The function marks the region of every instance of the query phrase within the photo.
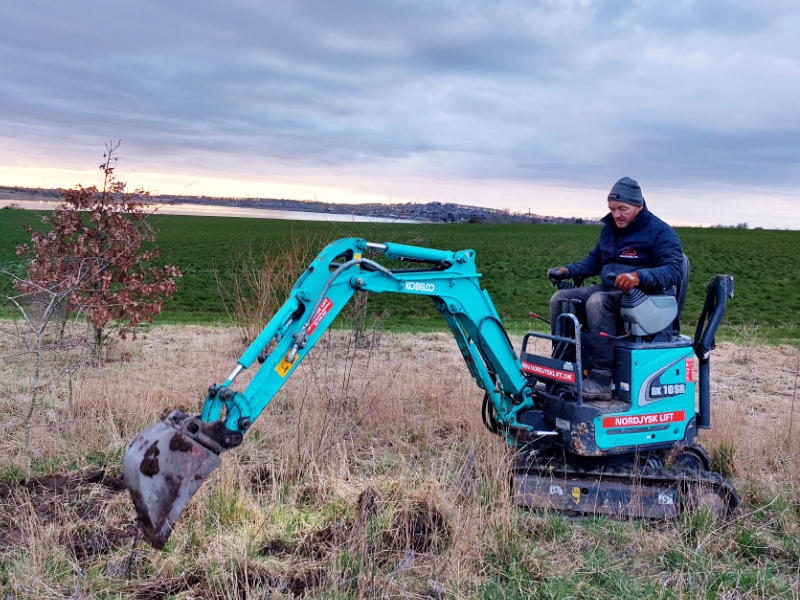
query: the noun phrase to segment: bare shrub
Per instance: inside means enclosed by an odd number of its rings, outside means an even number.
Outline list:
[[[229,316],[241,333],[245,343],[252,342],[287,299],[291,290],[299,277],[305,270],[324,244],[323,240],[314,236],[304,237],[291,235],[289,243],[268,248],[251,244],[232,262],[236,265],[230,274],[229,282],[218,272],[216,277],[219,290]]]
[[[73,379],[84,361],[82,356],[75,357],[74,346],[64,335],[67,318],[67,309],[70,297],[86,281],[78,276],[70,285],[61,280],[50,281],[47,287],[38,281],[18,277],[7,271],[0,271],[4,275],[11,277],[16,288],[23,290],[12,296],[7,296],[6,300],[18,310],[22,321],[11,323],[4,328],[15,341],[6,348],[3,357],[5,363],[10,366],[23,365],[22,372],[29,375],[28,397],[25,410],[21,420],[24,433],[22,444],[22,454],[24,458],[24,477],[26,481],[30,479],[32,472],[32,430],[34,418],[47,395],[56,395],[66,379],[68,394],[67,404],[71,407]],[[25,386],[13,385],[2,391],[15,401],[27,392]]]

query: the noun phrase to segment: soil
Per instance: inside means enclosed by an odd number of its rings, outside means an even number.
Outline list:
[[[104,508],[121,494],[128,495],[122,478],[99,469],[86,469],[77,471],[37,477],[30,480],[0,485],[0,548],[26,547],[30,542],[26,525],[26,515],[39,521],[32,531],[41,531],[41,527],[51,525],[62,530],[59,541],[69,550],[78,562],[85,565],[95,556],[109,553],[121,547],[132,547],[134,538],[141,539],[133,522],[126,524],[110,523]],[[142,600],[160,600],[192,588],[203,581],[196,573],[186,573],[176,577],[157,577],[125,588],[126,596]]]
[[[125,590],[127,596],[141,600],[163,600],[190,589],[202,582],[201,577],[194,573],[189,573],[174,577],[169,578],[165,577],[157,578],[131,586]]]
[[[135,524],[121,525],[109,524],[103,512],[104,507],[118,494],[127,494],[123,480],[119,477],[98,469],[89,469],[80,471],[37,477],[25,482],[0,485],[0,545],[7,547],[25,546],[29,543],[24,515],[35,515],[40,524],[62,527],[66,519],[72,525],[63,532],[62,541],[79,561],[111,551],[123,545],[130,545],[136,532]]]
[[[0,486],[0,546],[23,548],[31,543],[28,533],[49,525],[63,530],[59,540],[72,554],[79,563],[87,564],[92,557],[109,553],[121,547],[131,547],[135,537],[140,540],[135,523],[121,524],[110,523],[104,507],[127,494],[122,478],[97,468],[44,476]],[[388,502],[369,486],[358,498],[355,518],[351,521],[333,524],[310,533],[296,544],[277,539],[266,542],[260,550],[260,555],[324,562],[335,550],[343,545],[358,548],[366,544],[368,524],[380,504]],[[449,539],[450,531],[441,512],[430,502],[417,501],[397,512],[391,532],[385,532],[365,548],[379,563],[393,556],[434,551],[441,540]],[[328,576],[322,568],[304,569],[287,578],[247,566],[247,572],[239,573],[235,581],[244,583],[241,589],[232,590],[234,597],[245,598],[253,585],[286,591],[300,598],[310,589],[323,584]],[[202,574],[189,572],[174,578],[159,577],[129,586],[125,591],[132,597],[149,600],[165,598],[202,584]],[[36,527],[27,527],[26,522],[36,519]]]
[[[77,558],[84,559],[130,543],[135,533],[134,523],[109,525],[101,512],[103,507],[120,494],[126,493],[123,480],[118,475],[99,469],[85,469],[76,471],[37,477],[27,481],[0,485],[0,546],[20,546],[27,544],[24,514],[34,513],[43,524],[63,523],[65,514],[73,525],[68,542]],[[722,415],[729,417],[733,407],[747,413],[752,428],[754,420],[760,422],[754,427],[767,432],[770,420],[786,420],[790,413],[800,413],[800,398],[797,390],[800,356],[797,349],[789,347],[747,347],[722,344],[714,353],[712,369],[712,389],[715,410],[729,408]],[[374,489],[368,488],[359,496],[355,520],[345,525],[347,531],[323,529],[301,544],[302,548],[293,548],[279,541],[268,542],[262,550],[263,554],[280,555],[299,550],[301,554],[318,557],[327,553],[324,547],[361,537],[380,500]],[[397,539],[383,540],[385,549],[400,550],[405,543],[416,552],[428,552],[436,545],[435,538],[448,535],[447,526],[435,507],[416,506],[405,509],[398,517]],[[260,486],[271,484],[272,473],[265,467],[254,476]],[[715,429],[730,427],[730,418],[715,423]],[[791,414],[796,420],[800,420],[800,415]]]

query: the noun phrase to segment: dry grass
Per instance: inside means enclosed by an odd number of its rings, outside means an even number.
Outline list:
[[[40,478],[27,486],[9,485],[21,466],[19,426],[28,379],[23,358],[2,361],[0,463],[6,485],[0,486],[0,585],[9,598],[48,597],[232,598],[291,597],[366,598],[691,597],[695,598],[798,597],[800,561],[800,444],[788,428],[796,393],[798,349],[723,345],[712,355],[714,429],[700,435],[711,453],[732,455],[733,479],[745,499],[744,512],[732,523],[717,522],[702,514],[669,523],[620,522],[608,519],[571,520],[558,515],[522,512],[511,506],[506,479],[507,450],[501,440],[485,431],[479,417],[481,394],[470,378],[454,341],[446,334],[384,335],[372,346],[358,349],[346,331],[328,334],[264,412],[240,448],[226,454],[222,465],[191,503],[164,552],[155,552],[140,542],[132,552],[133,511],[117,480],[122,453],[133,435],[174,408],[197,413],[208,385],[227,376],[243,348],[234,328],[157,327],[135,341],[114,341],[107,365],[79,371],[70,404],[63,380],[49,378],[43,407],[36,415],[33,453]],[[0,335],[0,354],[11,356],[15,341]],[[51,357],[53,373],[62,357]]]

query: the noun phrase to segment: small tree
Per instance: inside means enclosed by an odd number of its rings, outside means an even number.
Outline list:
[[[109,142],[99,168],[103,174],[103,189],[78,187],[62,191],[63,202],[52,215],[41,220],[52,227],[47,232],[28,228],[32,242],[17,247],[17,255],[31,257],[26,279],[15,282],[18,290],[24,293],[44,289],[57,293],[71,291],[66,295],[67,311],[84,311],[93,332],[92,345],[95,358],[99,360],[101,348],[112,326],[136,326],[143,320],[149,322],[160,313],[164,299],[177,291],[175,279],[182,275],[172,264],[156,268],[148,263],[161,254],[153,245],[157,234],[147,221],[148,214],[145,210],[148,193],[141,190],[126,192],[124,183],[116,180],[114,165],[118,159],[113,155],[120,143]]]

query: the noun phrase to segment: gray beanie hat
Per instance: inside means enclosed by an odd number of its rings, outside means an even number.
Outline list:
[[[628,177],[623,177],[614,184],[608,196],[608,201],[614,201],[626,203],[635,206],[643,206],[644,200],[640,187],[637,181]]]

